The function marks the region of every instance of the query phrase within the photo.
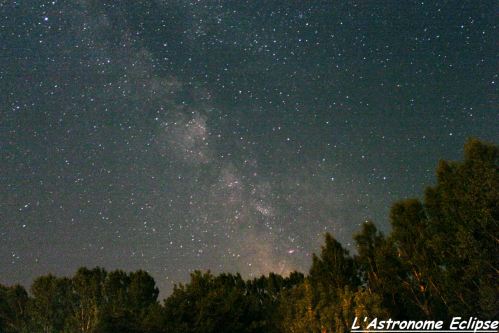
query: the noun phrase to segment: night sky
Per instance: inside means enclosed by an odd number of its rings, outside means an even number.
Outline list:
[[[434,171],[440,158],[460,160],[468,136],[499,143],[499,3],[495,1],[230,1],[226,0],[130,1],[69,0],[65,1],[2,1],[0,5],[0,284],[20,283],[27,287],[40,275],[72,276],[80,266],[133,271],[144,268],[155,278],[163,298],[171,292],[174,283],[187,282],[195,269],[237,273],[248,279],[271,271],[285,275],[294,270],[308,273],[312,253],[319,252],[327,231],[353,252],[352,236],[366,220],[373,220],[382,231],[389,232],[388,212],[393,201],[422,195],[424,188],[435,183]]]

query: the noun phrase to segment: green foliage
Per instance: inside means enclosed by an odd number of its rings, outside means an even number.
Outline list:
[[[428,244],[438,256],[443,273],[442,284],[445,288],[444,297],[452,314],[480,316],[484,318],[499,319],[499,169],[499,148],[495,145],[484,143],[476,139],[469,139],[465,147],[465,159],[461,162],[448,162],[441,160],[437,168],[437,186],[425,189],[425,206],[429,219],[429,228],[432,233],[428,240]]]
[[[143,323],[146,319],[151,320],[149,316],[150,309],[156,305],[159,292],[154,280],[147,272],[140,270],[128,274],[120,270],[117,270],[109,273],[102,286],[103,299],[101,304],[96,327],[94,332],[107,332],[111,331],[128,332],[144,332]]]
[[[18,284],[10,287],[7,287],[0,284],[0,332],[28,332],[29,330],[27,326],[28,320],[27,309],[29,297],[24,287]]]
[[[130,308],[130,301],[129,297],[128,290],[131,280],[127,273],[120,270],[116,270],[108,274],[107,278],[104,283],[103,288],[103,294],[105,301],[103,305],[107,313],[115,314],[121,311],[125,308]]]
[[[350,257],[348,250],[344,249],[341,244],[328,233],[325,233],[325,246],[322,246],[322,252],[320,258],[313,254],[312,258],[313,260],[309,275],[313,283],[322,285],[323,286],[332,286],[336,289],[346,286],[353,288],[355,288],[360,285],[360,281],[355,271],[354,261],[352,257]]]
[[[348,332],[356,313],[371,315],[384,315],[389,313],[383,307],[381,297],[364,290],[360,286],[360,280],[354,260],[344,248],[330,234],[325,233],[325,244],[322,248],[322,252],[320,258],[313,254],[313,261],[309,277],[301,284],[283,294],[280,309],[281,319],[278,324],[281,332]],[[352,289],[358,289],[358,292],[351,292]],[[370,252],[375,252],[373,247]]]
[[[73,294],[70,299],[71,303],[71,314],[67,321],[67,329],[84,332],[90,331],[97,325],[99,310],[103,301],[103,288],[107,275],[106,271],[104,269],[97,267],[91,270],[85,267],[81,267],[77,271],[75,275],[72,279],[72,288]]]
[[[175,286],[173,294],[165,302],[165,310],[169,323],[181,331],[190,332],[256,332],[265,324],[260,321],[260,307],[258,298],[247,294],[247,285],[240,275],[224,274],[215,277],[209,271],[202,275],[200,271],[195,271],[191,276],[191,282],[186,285]]]
[[[428,243],[432,236],[428,219],[422,203],[416,199],[410,199],[397,202],[392,206],[390,217],[393,231],[390,235],[399,253],[399,261],[406,276],[400,282],[401,289],[406,307],[409,311],[413,319],[430,319],[434,320],[447,319],[448,310],[443,297],[443,289],[439,282],[442,274],[438,257]]]
[[[386,240],[377,232],[372,224],[366,224],[362,231],[354,237],[359,251],[356,259],[363,281],[371,291],[382,296],[384,304],[396,318],[433,319],[445,320],[453,316],[479,316],[484,319],[499,319],[499,150],[497,146],[470,138],[465,146],[464,160],[460,162],[440,161],[436,171],[437,185],[425,189],[424,200],[410,199],[397,202],[392,206],[390,220],[393,231]]]
[[[34,297],[30,300],[28,308],[31,324],[34,331],[51,333],[52,332],[60,332],[64,330],[66,320],[70,315],[72,291],[71,280],[68,278],[60,278],[50,274],[36,278],[30,288],[30,292]]]
[[[5,285],[0,284],[0,332],[7,332],[7,331],[9,324],[9,320],[12,316],[13,309],[10,307],[7,299],[7,295],[8,287],[4,286]]]
[[[141,270],[127,274],[121,271],[112,272],[108,274],[104,269],[97,267],[91,270],[83,266],[76,272],[75,276],[71,278],[49,275],[38,277],[31,286],[30,293],[34,296],[30,298],[22,286],[16,285],[10,288],[0,285],[0,332],[136,332],[161,332],[154,315],[158,313],[158,305],[157,298],[159,292],[152,277],[146,272]]]
[[[373,222],[367,222],[363,224],[360,232],[354,235],[354,239],[357,247],[357,254],[354,259],[362,282],[366,287],[370,294],[377,294],[382,300],[383,307],[387,309],[393,317],[402,319],[405,318],[409,319],[412,315],[406,307],[403,301],[403,284],[407,277],[407,272],[404,267],[392,237],[386,238],[383,233],[379,232]]]
[[[143,309],[146,309],[154,303],[156,303],[159,293],[159,289],[156,287],[154,279],[146,272],[142,270],[138,270],[138,271],[130,273],[130,281],[129,292],[130,296],[131,308],[140,313]]]
[[[319,315],[317,307],[320,300],[320,295],[315,285],[313,285],[308,277],[303,283],[289,290],[282,295],[279,311],[281,319],[278,323],[278,326],[281,332],[294,332],[298,333],[305,332],[319,332],[320,326],[319,319]]]
[[[294,288],[284,295],[279,311],[282,317],[278,324],[281,332],[307,333],[312,332],[349,332],[352,326],[354,317],[389,318],[389,312],[383,307],[381,297],[371,293],[358,286],[358,292],[351,291],[349,287],[337,288],[330,286],[330,290],[326,290],[318,285],[311,282],[311,279],[307,278],[302,284]],[[334,293],[338,297],[334,302],[330,301],[330,297],[326,293]]]

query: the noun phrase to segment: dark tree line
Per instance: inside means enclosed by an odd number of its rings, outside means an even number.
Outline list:
[[[80,268],[73,277],[42,276],[33,281],[28,294],[22,285],[7,287],[0,284],[0,332],[262,332],[348,332],[355,317],[383,318],[419,320],[424,319],[449,321],[452,317],[478,317],[483,320],[499,320],[499,150],[497,146],[471,138],[465,146],[465,156],[462,162],[440,161],[437,168],[437,184],[425,190],[423,200],[409,199],[394,203],[390,212],[391,234],[383,235],[371,221],[363,224],[360,232],[354,235],[357,252],[353,257],[332,235],[327,234],[320,255],[314,255],[308,276],[295,271],[286,278],[274,273],[245,281],[240,275],[193,272],[189,283],[176,285],[172,294],[160,305],[154,279],[143,270],[127,273],[119,270],[107,273],[103,268]]]
[[[91,270],[85,267],[81,267],[72,278],[49,275],[38,277],[30,287],[31,298],[22,286],[18,285],[10,287],[0,286],[0,332],[138,332],[143,331],[145,320],[153,308],[158,305],[157,300],[159,292],[154,280],[147,272],[141,270],[128,274],[120,270],[107,273],[104,269],[97,267]]]

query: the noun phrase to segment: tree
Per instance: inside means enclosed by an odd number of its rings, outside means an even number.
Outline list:
[[[170,330],[178,332],[187,332],[194,331],[194,326],[197,321],[199,310],[199,303],[202,298],[208,293],[211,282],[213,279],[213,275],[208,271],[204,274],[197,270],[193,273],[191,273],[191,279],[190,283],[185,285],[181,284],[175,285],[173,292],[168,298],[164,300],[166,324]]]
[[[316,285],[314,285],[310,278],[306,278],[301,284],[287,291],[281,295],[281,300],[279,310],[279,316],[281,317],[278,323],[278,326],[282,333],[299,333],[320,332],[320,319],[317,307],[321,299],[320,291],[318,289]]]
[[[129,308],[129,299],[128,290],[130,283],[130,277],[124,271],[120,270],[116,270],[109,273],[103,287],[103,292],[104,302],[103,306],[105,306],[107,311],[115,312],[119,311],[123,308]]]
[[[7,295],[8,287],[7,287],[2,284],[0,284],[0,332],[7,332],[9,325],[10,318],[12,317],[12,311],[10,307],[7,299]]]
[[[165,300],[165,320],[167,331],[184,332],[271,332],[276,330],[274,319],[270,312],[276,309],[275,301],[282,283],[288,283],[281,277],[273,274],[269,281],[266,277],[245,282],[239,274],[234,275],[223,273],[215,277],[208,271],[203,274],[199,271],[195,271],[191,276],[191,280],[189,284],[175,286],[172,295]],[[265,291],[271,285],[275,286],[273,291]]]
[[[354,258],[361,280],[371,295],[377,294],[382,300],[382,306],[387,309],[394,318],[402,319],[403,318],[410,319],[412,314],[405,308],[402,298],[402,285],[407,276],[392,238],[385,237],[383,233],[379,232],[373,222],[367,222],[363,224],[360,232],[354,235],[354,239],[357,249],[357,254]]]
[[[279,309],[282,318],[279,324],[280,332],[299,333],[316,333],[349,332],[352,326],[354,317],[363,318],[390,318],[389,312],[383,307],[381,297],[366,290],[361,287],[355,292],[351,291],[348,286],[335,291],[338,297],[335,302],[329,302],[328,297],[321,292],[323,289],[312,283],[310,279],[306,279],[303,283],[283,295],[283,300]],[[361,328],[365,329],[367,324],[361,323]]]
[[[499,155],[499,147],[476,139],[469,139],[464,148],[464,160],[460,162],[449,162],[441,160],[437,168],[437,186],[425,189],[425,206],[429,221],[429,228],[433,234],[428,244],[439,256],[444,275],[445,297],[451,313],[466,316],[479,316],[483,318],[498,319],[499,315]]]
[[[64,329],[66,320],[70,314],[71,302],[70,298],[72,294],[71,280],[65,277],[61,278],[48,274],[49,275],[37,277],[29,289],[34,298],[28,304],[28,310],[33,331],[38,331],[50,333],[53,332],[59,332]]]
[[[349,332],[352,326],[354,317],[371,319],[378,318],[391,318],[389,311],[384,307],[382,298],[377,294],[370,292],[359,287],[358,292],[352,292],[346,287],[340,295],[341,301],[340,305],[341,313],[341,321],[337,319],[336,328],[338,333],[340,327],[342,332]],[[369,320],[365,322],[361,320],[358,323],[361,329],[367,329]]]
[[[438,256],[429,245],[433,235],[429,226],[429,222],[423,204],[417,199],[408,199],[394,203],[391,208],[390,219],[393,230],[390,236],[396,246],[400,263],[405,275],[399,276],[399,281],[406,303],[405,305],[410,312],[413,319],[432,319],[437,320],[447,319],[448,308],[444,296],[444,288],[442,284],[442,270]]]
[[[391,209],[390,220],[393,230],[384,244],[373,232],[372,226],[368,226],[357,238],[359,246],[359,256],[357,260],[371,288],[378,284],[381,266],[393,272],[401,287],[401,298],[407,311],[412,314],[413,318],[445,320],[453,316],[478,316],[489,319],[499,319],[499,150],[497,146],[470,138],[465,146],[465,154],[463,162],[449,162],[441,160],[436,170],[437,186],[426,188],[423,202],[417,199],[408,199],[394,203]],[[386,252],[387,256],[380,256],[376,248],[392,242],[398,255],[398,264],[391,259],[389,245]],[[388,265],[379,265],[379,258],[390,259]],[[382,295],[387,296],[383,290]]]
[[[146,272],[142,270],[128,274],[120,270],[116,270],[108,274],[102,289],[103,299],[98,318],[98,322],[93,332],[107,332],[111,331],[128,332],[143,332],[142,324],[148,316],[150,309],[156,305],[159,291],[155,284],[154,279]]]
[[[73,297],[71,298],[72,302],[72,312],[70,318],[68,319],[70,327],[81,332],[91,331],[96,325],[98,320],[98,315],[103,299],[103,288],[107,275],[106,271],[102,268],[96,267],[91,270],[85,267],[80,267],[72,279],[72,283]]]
[[[159,290],[156,286],[154,278],[147,272],[142,270],[138,270],[138,271],[130,273],[130,278],[129,293],[130,303],[131,309],[138,313],[140,313],[147,309],[156,302],[159,294]]]
[[[288,295],[291,290],[297,287],[304,282],[304,274],[294,271],[287,277],[282,277],[281,275],[270,272],[267,276],[263,275],[260,277],[246,283],[247,294],[257,300],[260,316],[260,321],[264,323],[265,331],[268,332],[281,332],[279,328],[281,324],[282,316],[279,309],[285,299],[284,295]]]
[[[27,313],[28,295],[24,287],[18,284],[10,287],[7,287],[0,284],[0,332],[27,332],[28,330],[27,324],[28,318]]]
[[[355,289],[361,284],[356,272],[353,258],[349,255],[349,251],[343,248],[341,244],[332,236],[328,232],[325,235],[325,246],[322,246],[322,250],[320,258],[314,254],[312,256],[313,262],[309,274],[312,283],[316,284],[320,284],[325,287],[328,286],[332,286],[334,290],[342,289],[346,286]]]
[[[281,319],[278,327],[284,332],[339,332],[348,331],[349,315],[354,312],[354,294],[348,291],[360,288],[360,281],[354,261],[346,249],[328,233],[325,233],[325,244],[322,248],[321,256],[313,255],[313,260],[309,275],[303,283],[283,294],[280,306]]]

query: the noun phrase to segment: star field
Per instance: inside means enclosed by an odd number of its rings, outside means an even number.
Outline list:
[[[493,1],[468,2],[420,1],[389,2],[349,1],[334,4],[328,1],[72,1],[8,1],[0,4],[0,137],[1,153],[0,176],[0,283],[28,285],[42,274],[71,275],[81,266],[150,271],[164,296],[170,292],[174,283],[186,282],[194,269],[241,273],[246,279],[271,272],[309,271],[312,253],[319,251],[324,232],[329,231],[345,246],[353,251],[352,236],[365,220],[372,220],[387,232],[389,207],[395,200],[420,196],[425,187],[434,183],[434,170],[439,158],[459,160],[466,137],[498,142],[499,5]]]

